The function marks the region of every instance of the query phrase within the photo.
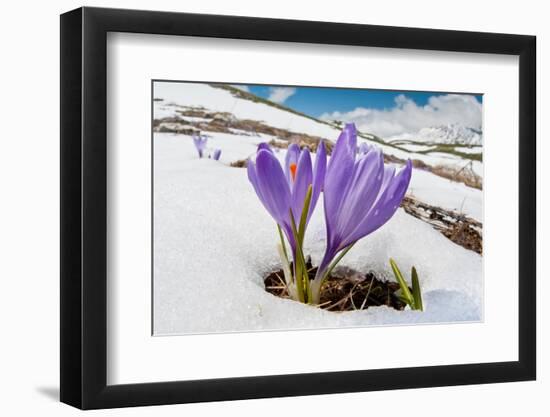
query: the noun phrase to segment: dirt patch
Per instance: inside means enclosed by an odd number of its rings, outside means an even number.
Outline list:
[[[472,225],[461,222],[459,222],[442,232],[447,237],[452,241],[467,249],[472,250],[482,255],[482,239],[481,234],[476,227],[472,227]]]
[[[453,242],[469,250],[482,254],[483,250],[482,229],[482,223],[479,222],[460,213],[427,204],[411,197],[406,196],[402,201],[401,205],[407,213],[429,224]]]
[[[290,144],[295,143],[301,148],[307,148],[311,152],[316,152],[320,143],[318,139],[312,139],[306,135],[293,135],[290,139],[286,141],[276,140],[272,140],[268,143],[271,147],[276,148],[283,149],[287,149]],[[333,147],[333,143],[328,141],[324,141],[326,152],[329,156],[331,154]]]
[[[400,288],[398,283],[384,280],[371,271],[366,274],[344,267],[338,267],[329,277],[322,286],[319,308],[335,312],[361,310],[384,305],[402,311],[406,306],[395,293]],[[283,270],[281,269],[269,273],[264,279],[265,291],[282,298],[290,298],[285,283]],[[310,261],[308,261],[308,275],[312,281],[318,268],[313,268]]]
[[[232,167],[239,168],[246,168],[247,166],[247,159],[242,159],[230,163],[231,168]]]

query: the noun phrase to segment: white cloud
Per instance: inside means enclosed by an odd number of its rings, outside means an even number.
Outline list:
[[[287,87],[271,87],[270,90],[270,94],[268,98],[268,100],[272,101],[279,104],[283,103],[290,97],[296,93],[296,89],[295,88]]]
[[[481,129],[482,121],[482,106],[475,97],[468,95],[449,94],[430,97],[427,104],[423,106],[419,106],[411,99],[402,94],[395,98],[395,107],[388,109],[376,109],[359,107],[349,112],[335,112],[322,114],[320,118],[324,120],[340,120],[346,122],[354,122],[359,130],[377,135],[383,138],[389,138],[396,135],[418,132],[421,128],[449,124],[458,124],[476,129]]]
[[[249,92],[250,91],[247,85],[235,84],[231,86],[237,89],[241,90],[245,92]]]

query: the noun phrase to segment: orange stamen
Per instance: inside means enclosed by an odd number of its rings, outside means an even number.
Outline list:
[[[294,182],[295,180],[296,175],[297,167],[296,163],[291,163],[289,169],[290,167],[291,177]]]

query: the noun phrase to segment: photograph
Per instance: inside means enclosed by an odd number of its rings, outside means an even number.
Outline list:
[[[328,87],[244,84],[174,80],[152,80],[152,242],[153,336],[211,333],[324,329],[395,325],[483,322],[483,93],[413,91]]]
[[[541,108],[550,109],[550,82],[541,82],[550,71],[550,23],[541,1],[510,2],[497,9],[490,1],[466,0],[452,7],[440,1],[335,2],[221,0],[183,1],[104,0],[48,2],[4,2],[2,25],[3,132],[1,174],[4,200],[0,207],[2,246],[2,370],[0,417],[35,416],[90,417],[303,417],[339,417],[348,414],[418,417],[543,417],[550,388],[550,361],[543,357],[550,347],[550,279],[544,279],[546,253],[550,253],[550,173],[550,163],[544,163],[550,144],[550,117],[542,117]]]

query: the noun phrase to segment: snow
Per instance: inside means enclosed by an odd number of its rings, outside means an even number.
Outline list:
[[[264,142],[268,142],[273,138],[272,136],[260,134],[255,136],[245,135],[236,135],[225,133],[207,133],[204,135],[208,138],[206,155],[212,153],[214,149],[222,149],[221,158],[217,161],[227,165],[238,160],[242,160],[254,155],[258,144]],[[172,135],[177,140],[186,140],[190,137],[182,135]]]
[[[407,143],[403,144],[399,143],[399,147],[403,148],[411,152],[416,152],[427,151],[435,149],[435,147],[431,145],[427,145],[417,144]]]
[[[414,169],[407,195],[414,197],[421,201],[466,215],[481,222],[483,219],[483,191],[469,187],[461,183],[455,182],[419,169]]]
[[[400,142],[393,142],[393,144],[399,147],[407,150],[414,153],[419,152],[427,152],[431,155],[443,155],[447,157],[452,157],[461,159],[463,158],[455,156],[451,153],[438,152],[436,151],[437,147],[436,145],[428,145],[416,143]],[[482,146],[456,146],[455,151],[466,154],[478,154],[482,153]]]
[[[165,133],[154,133],[154,333],[158,335],[221,332],[320,328],[398,324],[477,321],[482,319],[483,282],[482,277],[482,257],[453,243],[427,224],[405,213],[402,209],[383,227],[357,244],[346,256],[341,264],[365,272],[373,270],[393,280],[388,263],[389,256],[395,258],[402,270],[409,272],[413,264],[418,269],[426,308],[424,312],[405,311],[400,312],[383,306],[361,311],[334,313],[273,296],[264,290],[262,279],[270,270],[280,267],[276,249],[277,234],[274,222],[260,203],[247,179],[246,170],[227,166],[233,160],[245,158],[252,153],[258,143],[269,138],[213,133],[209,135],[209,148],[222,148],[221,161],[198,158],[190,136]],[[441,199],[441,204],[456,205],[461,194],[468,197],[462,209],[472,215],[481,215],[481,194],[470,193],[469,189],[454,189],[455,184],[415,169],[410,192],[430,200]],[[322,203],[319,203],[308,228],[306,250],[316,264],[322,255],[325,236]],[[250,117],[251,111],[240,105],[235,109],[237,117]],[[187,101],[197,106],[197,99],[187,97]],[[295,124],[309,125],[308,119]],[[264,109],[275,120],[278,116]],[[286,150],[278,152],[282,159]]]
[[[154,118],[159,119],[171,117],[174,117],[178,115],[176,112],[177,107],[173,104],[175,103],[167,104],[164,102],[154,102]]]

